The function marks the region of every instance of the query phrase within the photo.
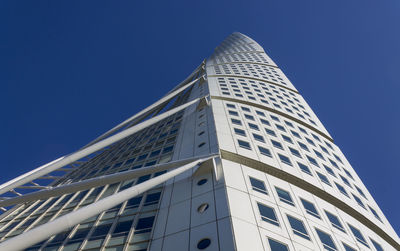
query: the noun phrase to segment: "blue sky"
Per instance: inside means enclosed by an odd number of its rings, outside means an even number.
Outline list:
[[[395,0],[378,1],[264,1],[63,1],[0,1],[0,100],[2,143],[0,147],[1,169],[0,183],[75,150],[154,101],[186,77],[226,36],[235,31],[244,33],[256,40],[282,69],[314,110],[345,154],[398,233],[400,232],[399,169],[400,115],[399,82],[400,52],[400,2]]]

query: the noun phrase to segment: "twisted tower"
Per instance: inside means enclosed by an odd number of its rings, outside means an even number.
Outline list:
[[[257,43],[243,34],[233,33],[218,46],[212,56],[204,62],[185,80],[158,101],[115,127],[81,149],[18,177],[0,186],[0,250],[175,250],[346,250],[400,250],[400,240],[368,191],[320,121],[290,81]]]

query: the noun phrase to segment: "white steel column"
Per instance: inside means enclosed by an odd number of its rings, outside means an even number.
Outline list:
[[[167,102],[174,97],[184,90],[192,85],[199,80],[202,76],[198,78],[181,87],[167,95],[141,111],[133,116],[124,121],[97,138],[85,146],[86,147],[91,145],[105,138],[123,127],[127,125],[131,122],[141,117],[143,118],[144,117],[148,115],[152,112],[156,110],[158,107]]]
[[[163,183],[172,178],[190,169],[198,167],[203,162],[208,159],[201,159],[185,165],[159,176],[107,197],[94,203],[62,216],[56,219],[19,235],[10,239],[0,243],[0,250],[22,250],[29,247],[50,237],[76,225],[89,218],[97,215],[104,211],[116,206],[121,203],[134,197],[158,185]]]
[[[73,163],[73,162],[104,148],[125,138],[141,130],[166,118],[174,114],[199,101],[199,98],[191,101],[180,106],[163,113],[159,115],[127,129],[94,144],[69,155],[60,158],[50,163],[40,167],[26,174],[20,176],[10,181],[5,183],[0,186],[0,195],[10,190],[33,180],[67,165]]]

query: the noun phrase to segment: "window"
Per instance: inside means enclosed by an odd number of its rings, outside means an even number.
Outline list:
[[[270,122],[264,119],[260,119],[261,123],[266,125],[271,126]]]
[[[320,217],[319,214],[313,203],[310,202],[305,200],[305,199],[300,198],[301,202],[302,205],[303,203],[303,206],[307,213],[310,214],[315,217],[319,219],[321,219],[321,215]]]
[[[287,215],[288,220],[292,228],[294,234],[304,238],[310,240],[309,234],[308,233],[302,221],[295,218],[291,216]]]
[[[266,128],[265,129],[266,133],[272,136],[276,137],[276,135],[274,131],[270,129]]]
[[[272,158],[272,155],[269,149],[259,146],[258,147],[258,148],[261,154],[265,155]]]
[[[271,251],[289,251],[288,247],[287,246],[287,245],[277,241],[270,238],[268,238],[268,242],[270,246]]]
[[[272,208],[267,206],[260,203],[257,203],[258,207],[261,217],[262,220],[272,224],[276,226],[279,226],[279,223],[275,213],[275,210]]]
[[[298,141],[299,146],[303,149],[309,152],[309,150],[307,146],[301,142]]]
[[[238,140],[238,142],[239,146],[246,149],[251,150],[250,144],[247,142],[242,140]]]
[[[231,115],[235,116],[239,116],[238,112],[230,110],[228,110],[228,113]]]
[[[241,107],[242,110],[248,112],[250,112],[250,109],[246,107]]]
[[[306,154],[308,161],[309,159],[310,163],[318,167],[319,167],[319,166],[316,160],[313,158],[307,155]]]
[[[289,148],[290,152],[294,155],[300,158],[302,158],[300,152],[297,150],[290,147]]]
[[[370,238],[371,241],[377,251],[384,251],[381,245],[372,239]]]
[[[314,152],[320,159],[325,160],[325,159],[322,154],[318,151],[314,150]]]
[[[367,208],[365,206],[359,197],[353,194],[352,194],[357,203],[365,209]]]
[[[297,162],[298,165],[301,170],[306,173],[312,176],[312,174],[309,168],[305,165],[301,163]]]
[[[275,187],[277,193],[280,200],[281,201],[292,206],[296,206],[295,205],[291,197],[290,193],[284,190],[277,187]]]
[[[263,137],[263,136],[253,133],[253,135],[254,139],[261,142],[265,142],[265,141]]]
[[[266,188],[264,182],[252,177],[249,177],[251,185],[252,185],[252,189],[261,193],[268,195],[268,193]]]
[[[382,220],[381,219],[376,211],[377,210],[375,210],[369,206],[368,206],[370,210],[378,220],[382,222]]]
[[[225,105],[229,108],[236,108],[235,105],[231,104],[227,104]]]
[[[335,182],[335,184],[339,191],[346,196],[350,198],[347,192],[344,187],[339,184]]]
[[[364,193],[358,186],[354,185],[361,196],[362,196],[366,199],[367,199],[365,194]]]
[[[250,119],[248,120],[253,120],[254,121],[255,120],[253,116],[252,115],[244,114],[245,118]]]
[[[272,117],[270,118],[276,121],[280,122],[278,117],[277,117],[273,115],[269,116]]]
[[[354,179],[354,178],[349,171],[343,168],[343,169],[347,176],[351,178],[353,181]]]
[[[234,131],[237,135],[246,136],[246,134],[244,130],[236,128],[234,128]]]
[[[275,147],[283,150],[283,147],[281,143],[274,140],[271,140],[272,145]]]
[[[335,177],[336,177],[336,175],[333,170],[333,169],[325,165],[323,165],[327,172],[331,175]]]
[[[316,231],[319,237],[319,238],[323,245],[325,250],[332,251],[338,250],[335,244],[330,235],[316,228]]]
[[[231,122],[234,124],[238,125],[242,125],[241,121],[236,119],[231,119]]]
[[[346,251],[355,251],[357,250],[344,243],[342,243],[345,250]]]
[[[353,234],[357,241],[358,241],[362,244],[368,247],[369,247],[369,246],[366,241],[362,234],[361,233],[358,229],[349,224],[348,225],[350,228]]]
[[[286,132],[285,128],[283,126],[276,124],[277,129],[282,130],[280,131]]]
[[[287,142],[293,144],[293,143],[290,137],[286,136],[287,135],[282,135],[282,138]]]
[[[280,157],[281,162],[286,164],[292,166],[292,164],[289,158],[286,156],[278,153],[279,159]]]
[[[338,217],[327,211],[325,211],[325,213],[327,216],[333,227],[334,227],[345,233],[346,233],[346,232]]]
[[[330,186],[331,186],[331,184],[328,179],[327,176],[324,175],[318,172],[317,173],[317,174],[321,181],[326,184]]]
[[[250,128],[255,130],[259,130],[258,126],[254,124],[250,123],[248,123],[248,124]]]
[[[351,188],[352,188],[351,184],[350,183],[347,178],[346,178],[341,175],[339,175],[344,183]]]

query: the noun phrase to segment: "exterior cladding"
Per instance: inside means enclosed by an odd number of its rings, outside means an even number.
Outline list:
[[[170,108],[178,106],[195,99],[207,96],[207,101],[187,108],[114,144],[80,166],[77,170],[63,176],[55,186],[162,163],[213,154],[221,154],[211,164],[196,170],[191,169],[148,191],[75,226],[27,249],[32,250],[137,250],[165,251],[188,250],[241,250],[292,250],[400,250],[399,238],[358,176],[318,118],[290,81],[254,40],[240,33],[233,33],[220,44],[210,58],[197,69],[177,89],[194,80],[194,84],[178,95]],[[138,178],[51,198],[16,205],[12,210],[0,216],[0,243],[56,218],[147,180],[162,174],[157,172]],[[162,107],[157,109],[156,114],[166,108]]]
[[[394,246],[353,216],[355,211],[359,212],[398,243],[399,238],[358,176],[318,118],[285,75],[254,40],[240,33],[233,33],[220,44],[207,62],[206,68],[220,152],[228,152],[237,159],[248,158],[301,179],[302,186],[297,186],[286,179],[282,179],[241,162],[223,159],[223,167],[224,179],[236,250],[274,250],[273,240],[280,242],[290,250],[350,250],[344,248],[350,247],[356,250],[379,250],[380,246],[385,250],[395,250]],[[272,208],[275,213],[278,225],[270,223],[259,209],[259,204]],[[303,223],[303,234],[293,229],[289,220],[293,217]],[[303,204],[304,200],[312,203],[318,213],[318,217],[309,213]],[[265,193],[261,192],[251,183],[250,178],[255,178],[265,185]],[[318,232],[323,232],[331,236],[333,244],[323,243]],[[292,200],[292,204],[280,197],[277,191],[288,191]],[[311,183],[318,196],[310,189],[301,189]],[[333,214],[340,223],[331,223]],[[341,210],[349,207],[354,210]]]

